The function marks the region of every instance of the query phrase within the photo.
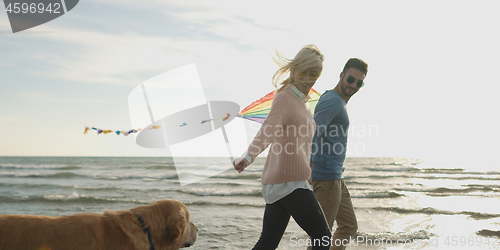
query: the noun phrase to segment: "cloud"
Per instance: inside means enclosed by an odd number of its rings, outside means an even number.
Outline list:
[[[134,86],[151,76],[170,69],[196,62],[200,62],[213,67],[227,67],[227,63],[234,67],[238,67],[232,62],[236,58],[255,59],[251,52],[263,50],[266,42],[275,37],[280,40],[290,36],[291,31],[257,23],[254,17],[259,16],[257,12],[245,13],[234,9],[235,4],[228,4],[229,8],[219,8],[227,2],[219,1],[208,4],[195,4],[191,2],[175,1],[166,3],[158,1],[140,3],[139,9],[151,13],[142,20],[128,18],[122,14],[114,19],[109,19],[114,13],[108,13],[108,16],[97,16],[87,23],[91,26],[102,22],[102,27],[87,27],[74,21],[82,18],[78,12],[70,13],[75,19],[67,19],[71,23],[53,22],[44,25],[44,29],[58,31],[50,34],[32,34],[33,42],[39,44],[39,49],[33,48],[28,52],[16,53],[16,57],[24,57],[37,62],[38,68],[30,69],[30,73],[45,77],[50,77],[75,82],[94,84],[109,84]],[[122,1],[118,7],[115,2],[99,0],[99,4],[112,4],[122,11],[132,11],[138,6],[136,1]],[[151,20],[160,20],[155,28],[159,35],[150,36],[146,30],[151,29]],[[164,27],[175,27],[173,34],[163,32]],[[89,8],[84,3],[77,8]],[[124,24],[136,25],[128,29]],[[110,26],[114,28],[113,32],[109,32]],[[58,49],[46,49],[52,46]]]
[[[0,115],[0,123],[7,123],[24,122],[31,121],[23,116],[17,115]]]
[[[0,63],[0,67],[11,67],[17,65],[15,63],[1,62]]]
[[[48,101],[51,102],[58,102],[77,103],[102,103],[106,101],[100,100],[89,99],[81,98],[67,98],[63,97],[55,96],[51,94],[42,92],[22,92],[20,93],[16,93],[15,96],[26,99],[30,99],[35,100],[38,102]]]

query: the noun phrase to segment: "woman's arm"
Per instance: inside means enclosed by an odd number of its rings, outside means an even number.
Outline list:
[[[235,159],[233,163],[234,167],[239,173],[251,163],[248,158],[252,159],[252,161],[270,145],[274,140],[275,135],[277,129],[283,129],[283,117],[285,113],[285,108],[284,101],[281,95],[277,94],[274,99],[269,114],[262,125],[259,131],[253,140],[249,147],[247,151],[247,157],[243,157]]]

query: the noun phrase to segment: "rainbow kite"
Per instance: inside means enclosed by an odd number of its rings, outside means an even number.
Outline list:
[[[246,119],[250,120],[255,121],[262,124],[270,111],[273,99],[277,91],[272,91],[260,99],[252,103],[240,112],[237,116]],[[312,87],[309,92],[310,99],[308,101],[309,108],[313,116],[314,114],[314,110],[317,103],[321,95],[315,90]]]

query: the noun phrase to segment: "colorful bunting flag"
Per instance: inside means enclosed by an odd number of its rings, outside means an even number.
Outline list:
[[[95,127],[89,128],[90,127],[85,127],[84,134],[87,134],[90,129],[95,130],[99,133],[96,134],[106,134],[114,132],[118,135],[122,135],[127,136],[132,133],[136,133],[142,130],[143,129],[132,129],[128,131],[123,131],[103,130]],[[229,119],[231,115],[229,113],[224,117],[218,119],[222,119],[222,121],[225,121]],[[153,130],[157,130],[162,127],[158,125],[154,125],[148,130],[155,129]],[[200,123],[203,124],[211,121],[215,119],[210,119],[206,120],[204,120]],[[184,122],[178,127],[182,127],[190,125],[190,124]]]
[[[214,119],[210,119],[208,120],[204,120],[200,123],[203,124],[204,124],[204,123],[212,121]]]
[[[104,130],[95,127],[89,128],[90,127],[85,127],[84,134],[87,134],[90,129],[98,131],[97,132],[97,134],[106,134],[114,132],[115,133],[118,135],[122,135],[126,136],[132,133],[136,133],[142,129],[138,128],[140,129],[132,129],[128,131],[122,131]],[[156,129],[160,128],[160,126],[154,126],[150,129]]]

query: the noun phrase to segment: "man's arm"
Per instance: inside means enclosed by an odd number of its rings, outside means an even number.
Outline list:
[[[325,132],[327,127],[332,121],[335,117],[341,113],[343,106],[343,104],[340,98],[333,98],[325,96],[325,98],[320,99],[315,109],[314,115],[314,119],[316,124],[316,136],[321,136]]]

